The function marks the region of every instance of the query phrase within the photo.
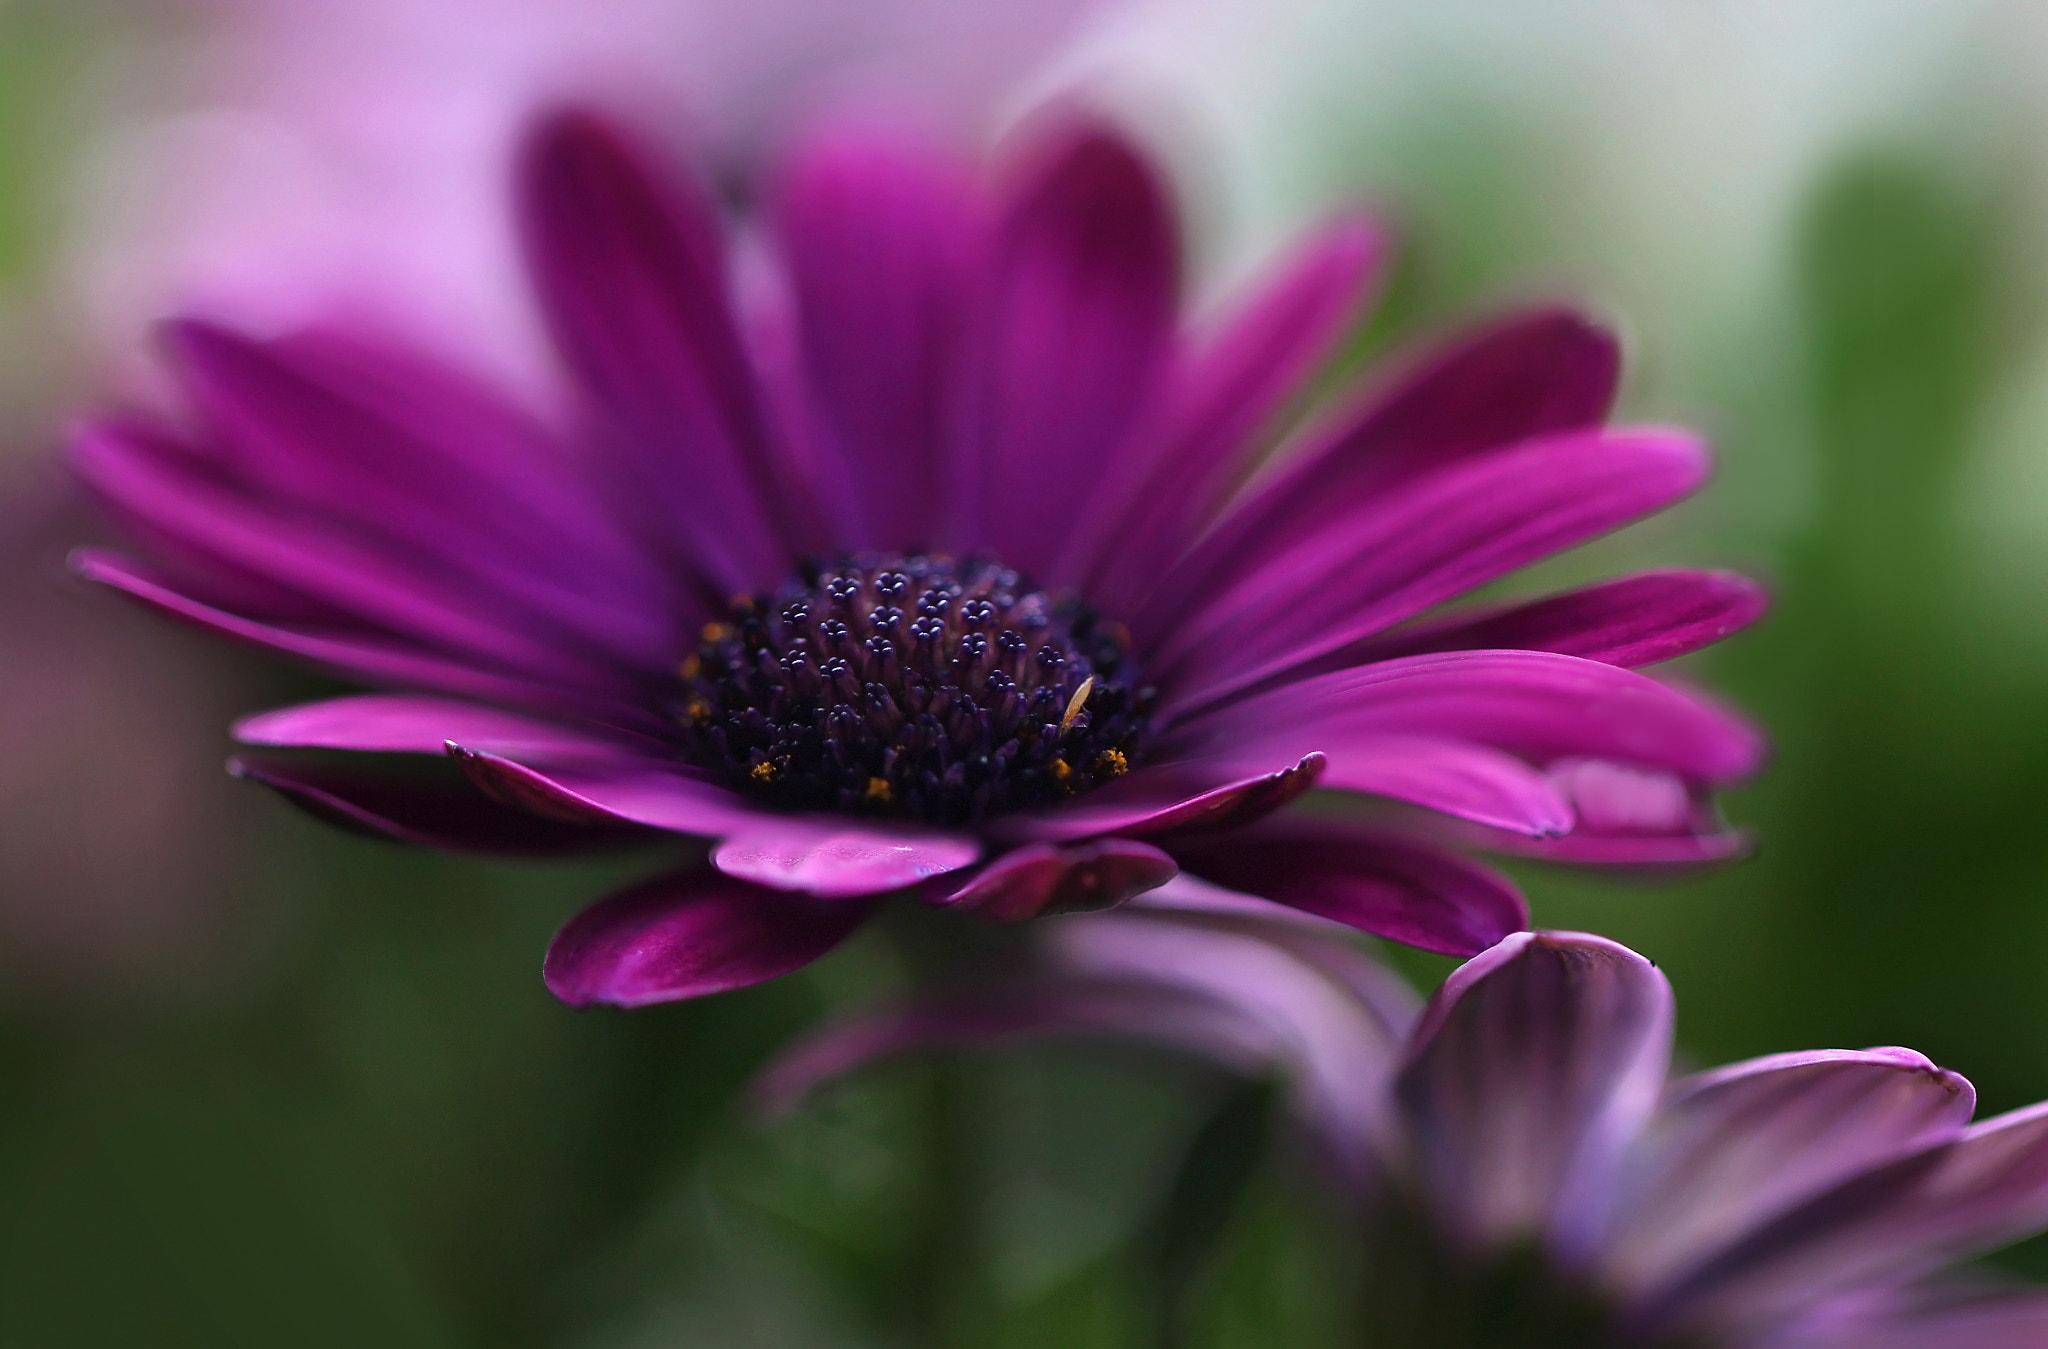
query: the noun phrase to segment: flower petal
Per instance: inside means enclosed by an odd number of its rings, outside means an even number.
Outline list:
[[[1639,674],[1595,661],[1534,651],[1471,651],[1414,656],[1327,674],[1239,700],[1177,729],[1157,748],[1160,755],[1227,756],[1233,761],[1322,750],[1338,761],[1348,740],[1379,735],[1440,737],[1489,745],[1539,765],[1585,757],[1673,773],[1693,783],[1726,784],[1753,774],[1765,754],[1761,737],[1742,721],[1699,698]]]
[[[1957,1139],[1933,1145],[1857,1175],[1778,1217],[1678,1279],[1643,1309],[1643,1318],[1662,1325],[1733,1330],[1771,1323],[1797,1307],[1810,1306],[1832,1292],[1913,1278],[1951,1262],[1993,1249],[2048,1227],[2048,1102],[1973,1125]]]
[[[713,852],[713,863],[722,873],[769,888],[836,898],[877,894],[899,889],[972,865],[980,855],[980,843],[968,836],[858,822],[836,817],[781,817],[759,816],[724,839]]]
[[[1456,956],[1472,956],[1529,925],[1527,906],[1511,881],[1471,860],[1394,835],[1293,817],[1266,821],[1251,828],[1175,843],[1173,853],[1190,872],[1225,887],[1269,899],[1411,946]]]
[[[981,449],[978,483],[970,485],[964,540],[987,549],[1027,575],[1046,575],[1078,518],[1076,503],[1092,490],[1106,462],[1153,396],[1169,352],[1177,308],[1179,246],[1167,193],[1139,152],[1104,127],[1083,127],[1071,131],[1012,196],[998,224],[979,392],[972,413]]]
[[[120,424],[99,424],[83,429],[73,444],[72,463],[100,500],[126,520],[147,520],[150,535],[172,542],[171,560],[196,559],[204,573],[235,578],[238,590],[254,584],[289,597],[278,611],[282,621],[317,625],[349,635],[375,635],[506,673],[573,687],[615,690],[624,682],[614,670],[536,629],[527,614],[495,604],[440,569],[422,569],[415,559],[347,522],[312,518],[277,501],[247,494],[167,443]]]
[[[547,707],[565,702],[561,690],[523,679],[501,675],[391,639],[365,635],[334,635],[253,621],[186,597],[153,574],[124,558],[95,549],[80,549],[69,559],[72,569],[86,579],[106,585],[175,619],[256,647],[301,659],[335,674],[372,683],[403,686],[528,707]],[[629,709],[615,705],[604,710],[623,713]]]
[[[1632,668],[1670,660],[1719,641],[1757,620],[1768,606],[1765,592],[1752,580],[1727,572],[1665,571],[1640,574],[1515,605],[1491,608],[1476,614],[1453,615],[1403,631],[1380,634],[1316,662],[1319,671],[1420,653],[1466,649],[1528,649],[1554,652]]]
[[[1611,335],[1569,311],[1543,309],[1509,318],[1456,342],[1324,434],[1317,443],[1259,483],[1171,573],[1142,611],[1154,620],[1138,634],[1149,643],[1166,634],[1166,623],[1194,613],[1201,598],[1217,593],[1252,560],[1273,555],[1295,540],[1351,514],[1359,503],[1380,498],[1398,484],[1484,450],[1543,435],[1598,425],[1608,414],[1619,372],[1619,350]]]
[[[874,140],[844,137],[810,146],[787,176],[778,201],[778,231],[794,280],[808,381],[842,460],[861,523],[855,547],[907,551],[931,546],[959,446],[970,296],[987,248],[987,227],[966,177],[939,160]]]
[[[1649,961],[1616,943],[1583,934],[1538,933],[1515,935],[1454,971],[1426,1010],[1396,1088],[1417,1185],[1448,1237],[1475,1249],[1496,1249],[1524,1239],[1541,1239],[1567,1264],[1582,1252],[1609,1197],[1622,1151],[1655,1104],[1671,1046],[1672,1004],[1668,983]]]
[[[833,949],[871,916],[872,905],[858,902],[829,902],[753,887],[704,868],[657,878],[594,904],[571,919],[554,938],[545,960],[544,979],[553,995],[574,1007],[598,1003],[629,1007],[688,999],[760,983],[805,966]]]
[[[383,556],[405,559],[424,587],[448,580],[470,607],[515,629],[552,633],[571,650],[601,649],[612,660],[662,671],[676,645],[677,624],[692,621],[651,561],[628,546],[618,525],[602,508],[587,465],[541,428],[457,375],[391,346],[332,331],[305,332],[283,340],[258,341],[214,325],[188,320],[170,325],[167,334],[183,383],[214,443],[207,450],[217,472],[252,500],[336,527]]]
[[[653,837],[645,831],[618,821],[573,822],[544,818],[493,801],[441,765],[395,764],[366,760],[316,761],[267,756],[238,756],[228,766],[234,775],[266,785],[320,820],[369,836],[462,852],[514,855],[554,855],[599,849]]]
[[[1114,838],[1063,846],[1043,842],[1013,849],[938,902],[946,906],[974,910],[1001,921],[1019,921],[1044,914],[1107,909],[1168,882],[1179,870],[1173,858],[1157,848],[1132,840]]]
[[[622,762],[591,771],[587,768],[540,770],[498,755],[448,742],[446,754],[477,787],[495,800],[550,818],[579,823],[632,825],[699,836],[717,836],[749,828],[765,817],[728,790],[685,772]]]
[[[1326,655],[1466,591],[1667,506],[1704,483],[1709,462],[1703,446],[1688,434],[1656,429],[1575,434],[1539,440],[1465,459],[1383,495],[1356,500],[1344,515],[1321,529],[1298,532],[1268,555],[1249,558],[1229,586],[1178,627],[1151,659],[1171,709],[1190,710]]]
[[[1054,584],[1071,583],[1109,614],[1140,613],[1164,561],[1181,555],[1251,465],[1257,442],[1286,402],[1296,396],[1360,308],[1385,256],[1385,237],[1372,221],[1346,216],[1304,242],[1207,348],[1180,360],[1169,382],[1161,412],[1144,432],[1129,440],[1083,508],[1088,512],[1065,556],[1048,578]]]
[[[1890,1048],[1859,1052],[1826,1051],[1786,1054],[1740,1063],[1676,1082],[1630,1159],[1613,1223],[1604,1241],[1603,1276],[1618,1286],[1639,1291],[1655,1287],[1778,1214],[1847,1178],[1921,1147],[1958,1136],[1969,1121],[1976,1095],[1968,1082],[1910,1050]]]
[[[1311,752],[1287,768],[1245,776],[1190,772],[1196,765],[1162,765],[1155,769],[1142,769],[1093,792],[1079,804],[1022,813],[991,822],[988,832],[1000,838],[1023,840],[1063,840],[1110,834],[1150,837],[1168,833],[1225,830],[1241,827],[1285,807],[1313,785],[1325,768],[1325,757]]]
[[[495,754],[541,762],[630,762],[636,748],[635,738],[599,735],[473,703],[418,695],[358,695],[284,708],[243,718],[232,729],[241,743],[288,747],[443,755],[450,740]]]
[[[615,423],[619,469],[631,486],[628,507],[651,542],[682,549],[715,598],[775,584],[784,577],[794,553],[782,540],[771,506],[803,485],[777,481],[760,399],[728,302],[720,224],[711,205],[617,130],[591,114],[571,111],[544,120],[527,147],[520,180],[521,228],[530,265],[556,340]]]

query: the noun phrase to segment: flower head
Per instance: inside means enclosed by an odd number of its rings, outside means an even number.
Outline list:
[[[732,232],[709,196],[606,120],[570,111],[540,124],[519,163],[517,214],[539,302],[581,402],[563,427],[546,427],[439,363],[356,334],[323,330],[264,340],[191,320],[170,329],[188,416],[103,420],[80,435],[78,467],[153,560],[84,554],[82,571],[182,617],[388,690],[250,717],[238,771],[352,827],[439,846],[539,853],[676,833],[711,840],[708,859],[598,904],[565,927],[548,959],[548,983],[564,999],[632,1004],[696,995],[777,975],[830,949],[893,891],[1003,919],[1116,904],[1185,870],[1432,949],[1470,954],[1527,923],[1519,894],[1453,843],[1635,865],[1707,861],[1740,849],[1710,797],[1757,766],[1759,739],[1729,713],[1629,670],[1717,640],[1760,610],[1756,588],[1725,574],[1655,573],[1520,604],[1431,615],[1459,594],[1670,503],[1703,481],[1705,451],[1682,431],[1605,428],[1618,368],[1614,342],[1574,314],[1543,310],[1490,327],[1314,423],[1261,467],[1272,434],[1369,289],[1381,243],[1369,223],[1345,218],[1313,237],[1245,307],[1210,329],[1184,321],[1176,224],[1163,183],[1128,143],[1096,125],[1061,125],[993,175],[851,131],[821,136],[783,168],[759,228]],[[1268,818],[1311,788],[1382,804],[1371,825],[1335,816]]]
[[[881,1015],[832,1030],[782,1061],[769,1085],[785,1098],[859,1061],[919,1043],[1053,1029],[1120,1032],[1169,1041],[1256,1073],[1279,1067],[1290,1081],[1296,1114],[1348,1182],[1371,1239],[1365,1300],[1377,1345],[1561,1344],[1706,1349],[1885,1349],[2048,1342],[2048,1293],[1952,1272],[1958,1262],[2048,1228],[2048,1102],[1972,1124],[1975,1093],[1967,1080],[1904,1048],[1782,1054],[1668,1078],[1674,1006],[1665,977],[1644,957],[1602,937],[1547,932],[1515,934],[1456,970],[1426,1006],[1328,925],[1175,883],[1154,897],[1050,934],[1060,973],[1021,993]]]

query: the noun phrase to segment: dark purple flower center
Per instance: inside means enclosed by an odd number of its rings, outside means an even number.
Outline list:
[[[834,567],[810,567],[773,597],[741,596],[724,621],[706,624],[698,650],[681,667],[683,693],[677,712],[692,760],[726,775],[742,790],[782,808],[904,817],[948,826],[1064,799],[1128,772],[1141,748],[1154,694],[1138,688],[1125,633],[1076,599],[1029,589],[1016,572],[990,560],[920,556],[851,558]]]

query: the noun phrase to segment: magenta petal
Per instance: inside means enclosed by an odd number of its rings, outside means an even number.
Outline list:
[[[856,500],[860,546],[900,551],[930,545],[959,446],[963,373],[972,286],[985,259],[987,226],[964,174],[874,140],[843,138],[811,146],[790,172],[779,197],[778,221],[799,307],[805,369]]]
[[[1662,1293],[1646,1313],[1676,1326],[1740,1329],[1771,1322],[1832,1292],[1915,1277],[1956,1260],[1997,1248],[2048,1226],[2048,1102],[1970,1126],[1958,1139],[1934,1145],[1862,1173],[1776,1218],[1692,1270]]]
[[[1378,499],[1396,485],[1480,451],[1539,436],[1598,425],[1608,414],[1619,371],[1619,349],[1611,336],[1577,315],[1562,310],[1541,310],[1502,321],[1462,340],[1407,375],[1261,484],[1221,521],[1164,583],[1152,612],[1168,615],[1186,614],[1201,597],[1215,593],[1249,556],[1263,556],[1350,513],[1358,502]]]
[[[605,510],[583,461],[543,429],[453,373],[399,350],[329,331],[262,342],[210,324],[187,320],[169,326],[168,335],[183,380],[209,436],[208,473],[248,496],[309,520],[337,526],[385,555],[409,559],[408,571],[460,595],[469,606],[511,627],[550,632],[574,650],[603,650],[616,661],[659,672],[675,642],[675,598],[647,558],[637,555]]]
[[[599,772],[551,768],[547,773],[487,752],[473,751],[452,742],[445,747],[449,757],[478,788],[497,801],[549,818],[588,824],[630,825],[702,836],[715,836],[751,826],[760,817],[733,793],[685,773],[651,767],[611,767]]]
[[[801,968],[832,950],[871,915],[872,905],[856,902],[828,902],[755,887],[702,869],[657,878],[594,904],[571,919],[555,937],[545,960],[544,979],[552,994],[574,1007],[598,1003],[629,1007],[688,999],[756,984]]]
[[[1352,509],[1323,529],[1294,534],[1270,553],[1251,555],[1221,594],[1203,603],[1160,647],[1157,667],[1171,707],[1195,708],[1331,653],[1500,576],[1656,511],[1696,489],[1706,478],[1708,458],[1692,436],[1658,429],[1583,433],[1535,441],[1461,461],[1387,495],[1351,502]]]
[[[966,537],[1027,575],[1046,576],[1079,516],[1075,505],[1093,489],[1112,453],[1153,395],[1169,349],[1177,306],[1179,247],[1166,190],[1137,151],[1105,128],[1078,129],[1022,184],[999,220],[981,360],[982,384],[971,413],[981,441],[980,478],[967,495]]]
[[[1059,840],[1110,834],[1153,836],[1170,833],[1224,830],[1242,827],[1281,809],[1307,791],[1325,771],[1325,756],[1311,751],[1288,768],[1215,782],[1218,775],[1194,776],[1189,765],[1168,765],[1139,771],[1093,792],[1079,804],[1014,816],[996,823],[991,832],[1018,839]]]
[[[1252,463],[1262,433],[1330,352],[1380,272],[1386,241],[1374,222],[1357,217],[1340,219],[1301,245],[1206,348],[1180,361],[1168,385],[1163,409],[1110,466],[1065,557],[1049,579],[1074,582],[1108,613],[1141,613],[1164,559],[1178,557],[1198,534]]]
[[[1469,859],[1398,836],[1315,821],[1287,818],[1177,844],[1173,852],[1188,870],[1220,885],[1294,907],[1411,946],[1457,956],[1472,956],[1528,926],[1528,910],[1517,888],[1504,877]]]
[[[980,856],[980,844],[969,836],[859,822],[831,817],[758,817],[723,840],[714,851],[712,861],[722,873],[769,888],[837,898],[877,894],[902,888],[970,866]]]
[[[1681,1079],[1667,1090],[1667,1100],[1633,1151],[1604,1249],[1603,1274],[1617,1286],[1639,1290],[1658,1287],[1707,1252],[1718,1250],[1785,1210],[1862,1171],[1961,1133],[1974,1109],[1975,1093],[1967,1081],[1910,1050],[1889,1048],[1861,1052],[1821,1051],[1776,1055]]]
[[[1321,785],[1400,801],[1480,824],[1540,839],[1562,834],[1574,827],[1574,808],[1548,776],[1506,753],[1468,742],[1399,735],[1334,736],[1325,744],[1331,762]]]
[[[343,632],[371,633],[490,668],[509,670],[573,687],[610,684],[605,667],[532,627],[531,615],[486,601],[445,568],[423,569],[414,555],[348,521],[315,518],[273,499],[252,495],[159,443],[112,424],[85,428],[73,445],[72,464],[99,497],[122,518],[148,520],[153,535],[174,540],[174,557],[194,559],[204,574],[259,578],[263,587],[292,597],[285,617]]]
[[[1283,755],[1335,747],[1353,738],[1388,734],[1439,737],[1493,746],[1542,766],[1568,759],[1599,759],[1677,774],[1692,783],[1725,784],[1750,776],[1762,762],[1765,744],[1753,728],[1698,697],[1605,663],[1533,651],[1470,651],[1414,656],[1319,676],[1234,702],[1177,730],[1162,750],[1182,754]]]
[[[1170,881],[1179,869],[1173,858],[1158,849],[1133,840],[1109,839],[1064,846],[1041,842],[1012,850],[939,901],[945,906],[977,911],[1001,921],[1017,921],[1051,913],[1097,910],[1112,907]]]
[[[791,554],[782,541],[769,506],[802,488],[801,482],[777,482],[760,397],[728,303],[721,229],[711,204],[614,128],[587,113],[567,112],[546,120],[531,139],[521,171],[521,224],[529,261],[556,339],[616,423],[618,468],[630,482],[629,508],[651,541],[684,550],[714,594],[722,596],[777,582],[787,570]]]
[[[1670,1049],[1673,1004],[1667,982],[1648,960],[1606,939],[1567,932],[1515,935],[1454,971],[1429,1004],[1396,1087],[1417,1180],[1447,1236],[1475,1249],[1495,1249],[1525,1239],[1543,1239],[1566,1262],[1583,1250],[1611,1190],[1622,1151],[1656,1104]]]
[[[1965,1281],[1961,1287],[1916,1289],[1882,1300],[1865,1314],[1830,1319],[1822,1326],[1801,1334],[1800,1349],[2038,1349],[2048,1342],[2048,1294],[2029,1287],[1975,1286]]]
[[[406,843],[464,852],[517,855],[553,855],[598,849],[652,836],[645,831],[614,819],[583,821],[541,818],[490,799],[440,765],[407,765],[405,769],[363,760],[314,762],[263,756],[240,756],[228,765],[235,775],[268,786],[319,819],[355,832]]]
[[[280,709],[243,718],[232,728],[236,739],[248,744],[361,751],[443,755],[450,740],[498,755],[548,762],[630,759],[634,747],[626,738],[595,735],[474,703],[422,696],[373,694],[347,697]]]
[[[1515,648],[1555,652],[1632,668],[1669,660],[1717,642],[1756,621],[1768,606],[1763,588],[1744,577],[1724,572],[1669,571],[1645,573],[1477,614],[1454,615],[1400,632],[1377,636],[1317,662],[1335,668],[1433,651]]]
[[[408,644],[365,635],[329,635],[250,620],[189,598],[124,559],[98,550],[82,549],[72,554],[71,567],[81,576],[115,589],[178,620],[262,649],[296,657],[341,676],[379,684],[404,686],[517,705],[534,706],[563,701],[560,691],[529,680],[502,676]]]

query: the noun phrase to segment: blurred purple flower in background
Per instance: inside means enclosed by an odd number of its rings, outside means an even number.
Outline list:
[[[78,469],[153,561],[84,553],[82,571],[190,621],[398,692],[336,699],[245,720],[244,742],[317,753],[249,756],[239,769],[327,817],[414,843],[535,854],[676,834],[713,839],[708,858],[589,908],[556,938],[546,977],[568,1002],[650,1003],[754,983],[816,959],[896,892],[1006,920],[1117,903],[1185,871],[1434,950],[1470,955],[1527,923],[1518,892],[1448,840],[1597,864],[1682,865],[1739,852],[1709,797],[1757,767],[1760,740],[1731,714],[1627,669],[1701,647],[1755,617],[1760,595],[1739,577],[1667,572],[1408,625],[1440,603],[1671,503],[1704,480],[1704,448],[1677,430],[1604,428],[1619,365],[1612,338],[1572,314],[1542,310],[1487,328],[1308,428],[1257,471],[1268,437],[1357,311],[1381,251],[1369,224],[1343,219],[1315,236],[1215,332],[1191,333],[1181,319],[1179,239],[1167,192],[1145,160],[1112,132],[1078,121],[1047,128],[994,177],[848,125],[809,142],[773,183],[765,228],[729,242],[711,198],[605,119],[574,111],[544,121],[521,157],[518,219],[543,313],[582,396],[574,431],[560,435],[447,366],[335,327],[267,340],[188,320],[169,334],[189,411],[183,419],[109,418],[78,437]],[[1378,815],[1269,817],[1316,784],[1384,805]]]
[[[1113,1032],[1173,1044],[1255,1075],[1278,1069],[1317,1150],[1347,1182],[1372,1235],[1364,1296],[1374,1345],[1544,1344],[1842,1349],[2032,1346],[2048,1341],[2048,1292],[1949,1267],[2048,1228],[2048,1102],[1973,1124],[1971,1083],[1905,1048],[1779,1054],[1667,1080],[1674,1010],[1668,982],[1646,958],[1599,936],[1546,932],[1516,934],[1457,969],[1427,1004],[1329,924],[1176,883],[1115,913],[1048,928],[1049,966],[1031,983],[847,1021],[786,1055],[762,1082],[767,1100],[783,1108],[854,1065],[925,1044],[981,1042],[1021,1034]]]

